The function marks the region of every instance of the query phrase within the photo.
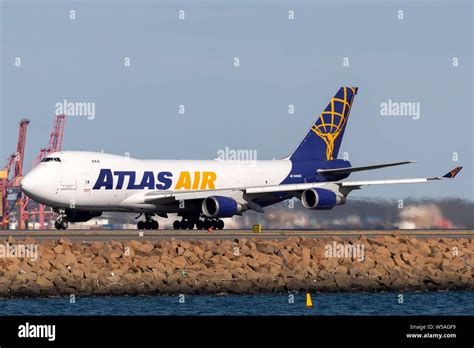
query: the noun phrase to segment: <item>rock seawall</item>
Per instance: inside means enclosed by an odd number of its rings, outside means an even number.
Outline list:
[[[266,240],[257,238],[232,240],[170,240],[148,241],[144,240],[95,242],[71,242],[63,239],[56,241],[49,240],[41,241],[30,239],[16,241],[11,238],[4,242],[0,259],[0,297],[76,295],[151,294],[181,294],[244,293],[304,291],[376,291],[399,290],[474,290],[473,270],[474,260],[474,239],[462,238],[424,238],[385,236],[368,239],[362,236],[358,238],[341,239],[336,237],[320,238],[292,237],[280,240]],[[21,246],[37,254],[30,253],[28,257],[18,257]],[[5,254],[6,247],[10,252]]]

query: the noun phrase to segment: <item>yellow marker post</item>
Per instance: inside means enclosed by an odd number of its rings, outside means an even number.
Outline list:
[[[257,225],[253,225],[252,230],[255,233],[260,233],[262,230],[261,224],[255,224]]]
[[[312,300],[309,292],[308,294],[307,292],[306,297],[306,306],[307,308],[311,308],[313,307]]]

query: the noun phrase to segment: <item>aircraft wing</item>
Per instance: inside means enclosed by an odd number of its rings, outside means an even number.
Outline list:
[[[311,188],[316,188],[318,187],[323,188],[329,185],[337,185],[340,187],[346,187],[352,189],[358,189],[363,186],[376,185],[399,184],[422,183],[434,180],[453,179],[463,167],[457,167],[443,176],[420,178],[396,179],[380,180],[358,181],[346,181],[324,182],[313,183],[291,184],[271,186],[266,186],[250,188],[246,188],[246,193],[280,192],[285,191],[299,191]]]
[[[203,199],[212,196],[216,195],[229,196],[241,195],[244,191],[241,189],[216,189],[212,190],[206,190],[186,191],[180,190],[159,192],[161,191],[152,191],[145,194],[145,203],[151,203],[156,201],[160,201],[162,202],[166,200],[172,201],[176,201],[198,199]]]
[[[201,199],[216,195],[230,197],[241,203],[248,204],[249,199],[245,195],[245,188],[234,188],[230,189],[197,190],[190,191],[178,190],[169,190],[165,191],[161,190],[146,191],[137,193],[129,197],[122,202],[122,205],[133,206],[140,206],[144,204],[149,204],[156,205],[172,203],[177,201],[181,201]]]
[[[123,202],[125,204],[164,204],[179,201],[202,199],[216,195],[234,198],[238,202],[247,204],[249,208],[259,212],[263,212],[262,207],[252,201],[262,195],[281,192],[292,192],[296,193],[311,188],[322,188],[335,189],[346,195],[352,190],[359,189],[364,186],[396,184],[401,184],[424,183],[435,180],[453,179],[463,167],[456,167],[445,175],[432,177],[399,179],[356,181],[340,181],[326,182],[306,183],[265,186],[248,187],[228,189],[200,190],[192,191],[174,190],[176,191],[150,191],[136,194],[130,197]]]

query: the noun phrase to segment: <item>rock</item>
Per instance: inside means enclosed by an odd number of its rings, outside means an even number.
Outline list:
[[[53,251],[57,254],[63,254],[65,250],[63,245],[59,244],[57,245],[53,248]]]
[[[409,270],[410,268],[410,266],[409,266],[404,262],[400,256],[401,255],[394,255],[393,259],[394,259],[396,265],[399,267],[404,270]]]
[[[97,256],[93,258],[92,261],[99,269],[106,265],[107,261],[102,257],[101,256]]]
[[[154,246],[150,243],[146,242],[144,243],[136,244],[134,247],[135,254],[141,256],[149,256],[151,251],[152,251]]]
[[[132,262],[132,266],[135,266],[137,270],[137,272],[143,272],[148,270],[147,261],[147,259],[138,258],[134,258]]]
[[[294,255],[289,255],[285,260],[284,258],[287,268],[291,270],[295,269],[295,268],[299,262],[299,258]]]
[[[330,258],[324,259],[323,258],[320,262],[319,268],[322,270],[326,270],[332,273],[335,270],[338,265],[338,259],[334,257]]]
[[[327,279],[323,280],[319,280],[315,282],[311,285],[313,290],[322,291],[338,291],[339,289],[338,285],[336,284],[333,276]],[[286,289],[288,290],[292,290],[291,287],[290,289]],[[342,279],[339,280],[342,281]]]
[[[279,266],[272,266],[269,268],[269,272],[268,272],[270,276],[275,277],[279,275],[281,271],[281,267]],[[314,273],[316,273],[315,271]]]
[[[250,240],[248,240],[246,244],[248,248],[252,250],[256,250],[257,248],[257,247],[254,241]]]
[[[248,256],[250,255],[252,251],[247,245],[242,245],[244,246],[241,246],[239,251],[240,255],[244,256]]]
[[[24,282],[29,281],[35,281],[37,278],[37,273],[31,272],[24,272],[26,273],[21,273],[16,276],[16,280]]]
[[[360,277],[360,276],[364,275],[360,269],[354,268],[349,268],[349,275],[354,278],[356,277]]]
[[[56,253],[53,251],[48,250],[41,253],[41,259],[44,260],[51,260],[56,258]]]
[[[156,256],[151,256],[145,260],[145,266],[149,268],[150,269],[156,268],[160,266],[160,257],[155,255]]]
[[[20,264],[18,259],[15,259],[17,262],[12,263],[6,266],[5,269],[7,272],[8,273],[13,273],[15,274],[19,272],[20,268]]]
[[[303,248],[302,251],[302,264],[304,265],[308,265],[310,263],[311,257],[310,249],[308,248]]]
[[[342,275],[347,275],[348,273],[348,268],[344,266],[337,266],[335,270],[335,274]]]
[[[71,247],[72,245],[72,244],[69,240],[61,238],[58,242],[58,244],[65,246]]]
[[[61,254],[57,256],[57,259],[65,266],[70,266],[76,264],[77,262],[75,255],[73,254],[68,250],[66,250],[64,254]]]
[[[92,254],[96,255],[100,254],[98,253],[104,249],[104,242],[94,241],[88,248]]]
[[[421,239],[392,236],[384,236],[369,240],[363,237],[344,239],[330,237],[320,238],[301,238],[295,237],[279,240],[263,240],[258,238],[234,240],[200,240],[192,241],[160,240],[153,243],[149,241],[73,243],[66,240],[52,241],[24,241],[29,244],[38,243],[39,260],[11,258],[0,258],[0,297],[11,296],[41,296],[62,295],[70,293],[112,295],[117,294],[178,293],[217,293],[221,292],[242,293],[298,291],[332,291],[427,290],[474,290],[474,279],[471,266],[474,262],[474,242],[470,239],[454,240],[447,238]],[[325,253],[325,247],[333,242],[363,244],[365,249],[364,261],[345,257],[328,257]]]
[[[110,252],[112,253],[107,253],[102,256],[106,261],[109,264],[120,264],[119,257],[120,259],[121,254],[114,252]]]
[[[275,255],[269,255],[268,258],[268,262],[275,265],[282,266],[283,266],[284,261],[282,257]]]
[[[375,248],[375,250],[376,254],[388,257],[389,258],[391,257],[391,253],[390,252],[386,247],[382,246]]]
[[[27,244],[32,245],[37,244],[37,241],[34,239],[30,237],[26,237],[23,241],[24,244]]]
[[[364,246],[364,250],[371,250],[372,248],[372,247],[369,240],[367,239],[365,235],[361,235],[353,244],[359,244]]]
[[[192,252],[198,259],[202,259],[205,253],[203,249],[196,245],[192,245],[194,246],[190,247],[190,252]]]
[[[39,276],[36,280],[36,285],[37,283],[40,287],[47,288],[52,288],[54,286],[53,282],[45,278],[46,277]]]
[[[263,241],[259,243],[258,242],[257,249],[260,253],[269,254],[274,254],[278,252],[279,248],[278,243],[271,241]]]
[[[212,250],[213,255],[225,255],[229,250],[229,249],[222,245],[215,246]]]
[[[408,236],[400,236],[399,239],[400,243],[408,246],[409,245],[413,245],[418,244],[418,242],[416,238]]]
[[[98,280],[99,276],[99,275],[94,269],[94,272],[86,270],[86,272],[84,272],[84,276],[86,279],[93,280]]]
[[[373,279],[377,278],[382,277],[382,275],[386,274],[386,271],[381,267],[383,266],[378,265],[374,268],[372,268],[368,270],[369,277]]]
[[[172,258],[172,263],[175,269],[183,269],[185,267],[186,263],[186,259],[182,256],[180,256]]]
[[[443,259],[442,262],[440,266],[443,271],[452,272],[457,272],[463,270],[468,265],[460,258],[455,258],[451,260],[447,259]]]
[[[431,254],[431,247],[425,243],[420,243],[417,249],[419,252],[425,256],[430,256]]]
[[[384,246],[390,251],[391,254],[399,254],[399,255],[404,252],[408,251],[408,248],[406,244],[400,243],[389,243]]]
[[[406,263],[411,266],[415,266],[417,263],[416,261],[417,255],[412,254],[408,252],[402,252],[401,255],[401,259]]]
[[[346,275],[339,274],[335,274],[334,276],[334,280],[339,290],[350,290],[351,286],[352,279],[350,276]]]
[[[407,283],[407,279],[401,276],[397,276],[399,277],[394,277],[394,278],[391,282],[391,288],[395,290],[401,290],[406,289]]]

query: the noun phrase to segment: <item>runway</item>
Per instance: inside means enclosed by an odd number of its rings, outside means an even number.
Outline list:
[[[6,239],[9,235],[16,239],[23,239],[28,237],[41,240],[50,239],[54,240],[62,238],[78,241],[107,240],[129,240],[136,239],[151,240],[172,239],[183,240],[198,239],[205,240],[247,238],[278,239],[285,239],[291,237],[307,237],[311,238],[334,237],[349,238],[363,235],[367,237],[388,236],[392,235],[397,236],[412,236],[422,238],[474,238],[474,230],[287,230],[264,230],[260,233],[256,233],[251,230],[218,230],[210,232],[199,230],[146,230],[142,231],[136,230],[72,230],[0,230],[0,239]]]

